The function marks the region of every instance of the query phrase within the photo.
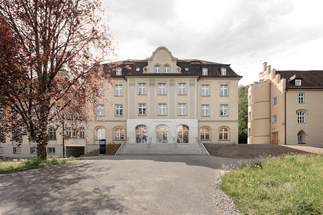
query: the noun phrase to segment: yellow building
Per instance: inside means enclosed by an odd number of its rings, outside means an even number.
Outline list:
[[[81,135],[74,134],[72,128],[67,126],[65,130],[71,138],[65,141],[66,152],[67,156],[84,153],[99,148],[99,139],[105,139],[107,143],[178,143],[196,143],[197,141],[205,143],[238,143],[238,81],[242,78],[231,69],[229,64],[223,64],[194,59],[182,60],[174,57],[166,47],[161,46],[156,49],[149,58],[138,60],[127,60],[118,62],[118,66],[111,75],[114,83],[105,83],[104,99],[98,104],[96,112],[96,120],[94,124],[89,123]],[[48,147],[52,155],[62,156],[62,139],[53,128],[49,128],[50,139]],[[9,156],[15,156],[11,153],[15,144],[7,140],[7,144],[2,144],[4,152],[8,151]],[[21,154],[28,154],[30,145],[26,139],[21,148]]]
[[[282,71],[273,69],[265,62],[263,65],[263,70],[259,75],[259,81],[249,85],[248,102],[248,144],[296,144],[323,145],[323,132],[322,134],[323,116],[321,109],[323,102],[323,71],[300,71],[294,70]]]

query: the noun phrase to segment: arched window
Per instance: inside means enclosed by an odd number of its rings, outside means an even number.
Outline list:
[[[209,140],[210,138],[210,129],[206,127],[202,127],[200,130],[200,139],[203,140]]]
[[[103,128],[99,128],[97,129],[96,130],[96,140],[106,139],[105,138],[105,129]]]
[[[54,128],[53,127],[49,127],[48,130],[49,140],[56,140],[56,132]]]
[[[165,125],[158,125],[156,128],[156,139],[157,143],[168,143],[168,136],[169,130],[167,126]]]
[[[178,125],[176,129],[177,143],[189,143],[189,127],[186,125]]]
[[[220,128],[219,131],[219,140],[228,140],[229,138],[229,133],[227,128]]]
[[[145,125],[138,125],[136,128],[136,143],[147,143],[148,141],[148,127]]]
[[[155,73],[161,73],[161,69],[160,65],[156,64],[158,65],[155,65],[154,69]]]
[[[119,127],[120,128],[116,128],[114,133],[115,139],[116,140],[124,140],[125,138],[125,132],[123,128]]]
[[[170,73],[170,67],[167,63],[165,66],[164,64],[164,73]]]
[[[297,135],[298,139],[298,144],[304,144],[305,142],[305,133],[302,129],[301,131],[299,131]]]

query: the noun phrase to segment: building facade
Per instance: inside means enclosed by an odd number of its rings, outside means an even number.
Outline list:
[[[183,60],[174,57],[166,47],[158,47],[149,58],[141,60],[127,60],[116,63],[111,75],[113,83],[106,82],[103,90],[104,99],[96,106],[96,121],[84,127],[84,132],[80,135],[73,134],[73,129],[67,126],[70,139],[65,141],[66,155],[74,154],[74,150],[86,152],[99,148],[99,139],[106,139],[106,143],[121,143],[125,142],[132,143],[194,143],[198,141],[206,143],[238,143],[238,81],[242,78],[231,69],[229,64],[223,64],[193,59]],[[62,156],[62,140],[54,128],[49,128],[49,134],[53,136],[50,141],[48,147],[55,151],[54,155]],[[3,151],[13,151],[15,144],[7,140]],[[22,146],[30,144],[24,140]],[[20,153],[27,153],[27,147]],[[111,68],[110,63],[105,69]]]
[[[323,70],[305,71],[297,71],[293,70],[283,71],[277,71],[270,66],[265,62],[263,65],[263,71],[259,75],[259,82],[255,82],[249,86],[248,111],[248,144],[299,144],[322,145],[323,134],[321,128],[323,125],[323,115],[320,109],[323,104],[323,85],[321,81],[323,80]]]

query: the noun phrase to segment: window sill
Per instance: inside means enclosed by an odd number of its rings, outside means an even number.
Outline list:
[[[297,143],[300,144],[307,144],[305,143],[301,142],[303,143]]]
[[[113,115],[116,117],[123,117],[123,115]]]
[[[147,114],[138,114],[138,116],[147,116]]]
[[[123,97],[123,95],[113,95],[116,97]]]
[[[178,96],[187,96],[187,94],[178,94]]]
[[[210,97],[210,95],[201,95],[201,97]]]
[[[167,96],[167,94],[156,94],[159,96]]]
[[[156,116],[167,116],[167,114],[159,114]]]
[[[187,114],[178,114],[178,116],[187,116]]]
[[[220,139],[217,141],[229,141],[229,139]]]
[[[211,139],[200,139],[200,141],[211,141]]]
[[[220,117],[229,117],[229,115],[220,115]]]
[[[148,94],[136,94],[139,96],[146,96]]]
[[[229,95],[220,95],[220,97],[229,97]]]
[[[96,115],[96,117],[104,117],[106,115]]]
[[[114,141],[126,141],[123,139],[114,139]]]
[[[210,117],[210,115],[201,115],[201,117]]]

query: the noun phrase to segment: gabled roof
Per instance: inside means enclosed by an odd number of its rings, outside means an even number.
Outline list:
[[[281,78],[285,78],[286,80],[286,88],[323,88],[323,70],[311,70],[305,71],[291,70],[279,71],[279,70],[275,73],[281,75]],[[295,80],[301,80],[301,86],[295,86]]]

